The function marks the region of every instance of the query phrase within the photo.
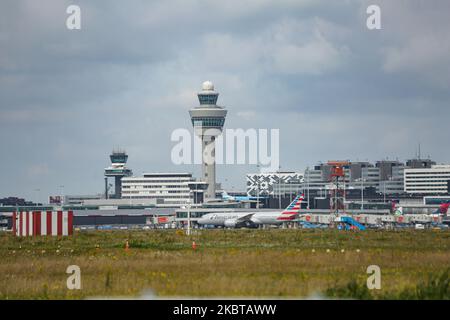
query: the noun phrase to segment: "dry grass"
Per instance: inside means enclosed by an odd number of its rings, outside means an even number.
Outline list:
[[[382,272],[382,290],[369,293],[375,298],[396,297],[426,280],[429,274],[440,275],[450,264],[450,232],[436,231],[412,231],[390,232],[384,231],[348,232],[329,230],[289,230],[206,230],[190,238],[174,231],[128,231],[76,233],[73,238],[56,239],[52,238],[17,239],[8,234],[0,234],[0,299],[60,299],[83,298],[95,296],[137,296],[147,290],[152,290],[157,296],[202,296],[303,297],[316,293],[335,295],[349,295],[335,289],[344,288],[353,280],[360,285],[365,283],[367,278],[366,269],[370,264],[380,265]],[[73,264],[80,266],[82,277],[82,290],[68,290],[66,286],[66,267]],[[131,249],[126,253],[123,245],[128,238]],[[191,244],[194,239],[198,245],[197,250],[192,250]]]

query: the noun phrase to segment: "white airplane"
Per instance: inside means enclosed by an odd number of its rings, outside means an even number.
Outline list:
[[[282,211],[262,212],[236,212],[210,213],[203,216],[196,222],[201,225],[207,225],[220,226],[232,228],[241,227],[245,227],[268,224],[281,224],[285,222],[294,220],[298,216],[301,207],[301,203],[304,199],[303,195],[298,195],[286,209]]]
[[[446,216],[448,212],[450,205],[450,203],[442,203],[438,209],[430,214],[426,214],[429,216],[434,217],[439,217]],[[395,210],[394,215],[399,216],[404,216],[403,207],[399,206],[401,207],[396,207]]]

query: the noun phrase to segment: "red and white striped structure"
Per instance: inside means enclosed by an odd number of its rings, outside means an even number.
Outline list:
[[[22,212],[14,212],[12,218],[13,230],[13,234],[17,236],[68,236],[73,234],[73,211],[45,211],[47,212],[35,211],[32,212],[24,211]]]

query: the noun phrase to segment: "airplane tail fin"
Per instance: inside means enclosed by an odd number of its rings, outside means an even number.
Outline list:
[[[298,195],[290,204],[287,208],[282,211],[281,216],[278,220],[291,220],[295,218],[299,213],[301,208],[301,204],[304,199],[304,195],[302,194],[303,195]]]
[[[398,216],[402,216],[403,214],[403,207],[398,207],[394,213],[394,214]]]
[[[442,214],[443,215],[447,215],[448,210],[450,206],[450,203],[448,202],[446,203],[442,203],[440,206],[440,207],[436,213]]]
[[[229,198],[229,197],[228,193],[224,190],[222,192],[222,198],[224,199]]]

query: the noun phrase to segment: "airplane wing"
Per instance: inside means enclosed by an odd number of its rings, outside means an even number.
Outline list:
[[[239,199],[239,202],[246,203],[254,203],[258,202],[256,200],[244,199]]]
[[[236,220],[238,222],[250,221],[251,217],[255,214],[254,213],[250,213],[250,214],[245,215],[241,217]]]

